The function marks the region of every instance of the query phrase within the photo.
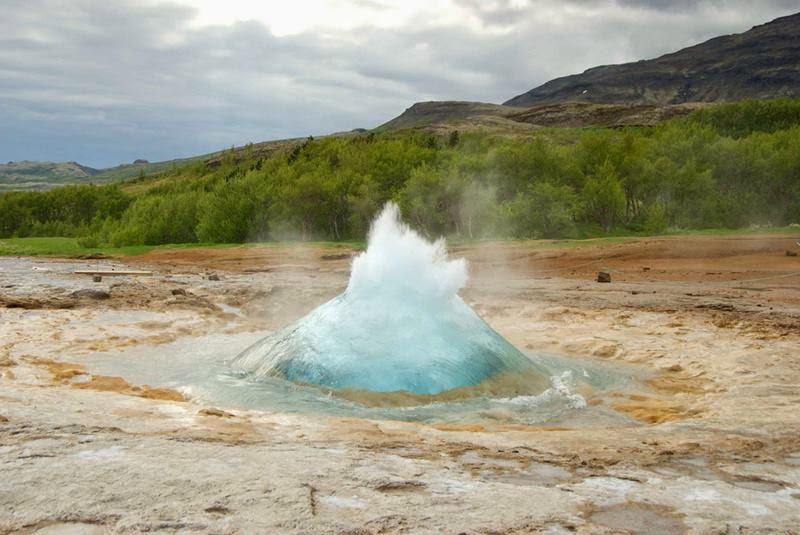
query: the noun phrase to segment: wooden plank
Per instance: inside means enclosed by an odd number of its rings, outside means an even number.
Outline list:
[[[150,276],[154,272],[150,271],[122,270],[77,270],[73,273],[80,275],[89,275],[112,276]]]

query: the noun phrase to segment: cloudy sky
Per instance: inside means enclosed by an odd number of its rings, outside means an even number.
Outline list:
[[[550,79],[599,65],[652,57],[722,34],[736,32],[798,10],[798,0],[559,0],[296,0],[290,1],[211,0],[0,0],[0,160],[71,160],[102,168],[142,157],[154,161],[199,154],[253,141],[321,134],[379,125],[420,100],[471,100],[501,102]]]

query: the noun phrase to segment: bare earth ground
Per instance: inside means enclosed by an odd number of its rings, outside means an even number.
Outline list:
[[[632,427],[567,429],[557,427],[428,425],[241,410],[200,405],[172,390],[131,384],[120,378],[92,374],[80,362],[96,351],[114,352],[144,344],[158,345],[211,333],[235,333],[277,328],[340,292],[347,283],[350,253],[346,248],[249,247],[155,252],[135,259],[78,261],[0,258],[0,533],[211,532],[464,533],[800,533],[800,257],[785,256],[785,250],[797,250],[797,236],[649,238],[608,245],[499,243],[455,248],[452,255],[469,258],[472,277],[462,295],[492,326],[518,346],[638,365],[656,371],[650,396],[620,392],[588,402],[607,404],[641,423]],[[100,284],[71,272],[88,266],[155,270],[153,277],[106,277]],[[611,285],[592,281],[600,268],[612,273]],[[104,290],[110,297],[77,293],[81,289]]]

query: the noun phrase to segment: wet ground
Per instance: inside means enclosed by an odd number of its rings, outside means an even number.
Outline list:
[[[181,386],[165,363],[214,352],[214,339],[228,351],[294,319],[340,292],[346,284],[351,250],[344,248],[251,247],[160,252],[130,259],[69,261],[22,258],[0,258],[0,532],[36,533],[181,532],[514,533],[798,533],[800,510],[800,260],[784,255],[798,237],[660,238],[597,246],[494,244],[457,248],[454,254],[468,257],[473,275],[462,295],[493,327],[523,350],[642,370],[642,388],[619,385],[600,392],[583,392],[587,410],[553,422],[521,423],[500,412],[481,419],[405,421],[232,404]],[[105,276],[99,284],[72,272],[85,268],[152,269],[150,277]],[[611,285],[592,281],[600,268],[612,273]],[[165,371],[161,378],[150,367],[152,361]]]

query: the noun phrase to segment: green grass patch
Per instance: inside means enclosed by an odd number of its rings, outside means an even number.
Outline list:
[[[360,250],[365,249],[365,242],[361,241],[331,242],[322,241],[316,242],[268,242],[229,244],[195,243],[159,245],[141,245],[117,247],[98,247],[94,248],[79,246],[77,238],[55,237],[27,237],[21,238],[0,239],[0,256],[43,256],[66,257],[84,257],[93,255],[116,256],[135,256],[154,251],[210,248],[257,247],[285,248],[301,246],[329,248],[349,248]]]
[[[118,247],[98,247],[94,248],[79,246],[77,238],[56,237],[29,237],[25,238],[13,238],[0,240],[0,256],[46,256],[69,257],[83,257],[91,255],[120,256],[131,256],[140,255],[155,250],[185,249],[209,247],[225,247],[231,245],[223,244],[201,244],[193,243],[187,244],[151,245],[141,245]]]
[[[74,257],[85,256],[94,254],[113,255],[131,255],[142,254],[156,248],[152,246],[135,246],[115,248],[106,247],[90,248],[80,246],[75,238],[57,237],[29,237],[27,238],[13,238],[0,240],[0,255],[7,256],[51,256]]]

